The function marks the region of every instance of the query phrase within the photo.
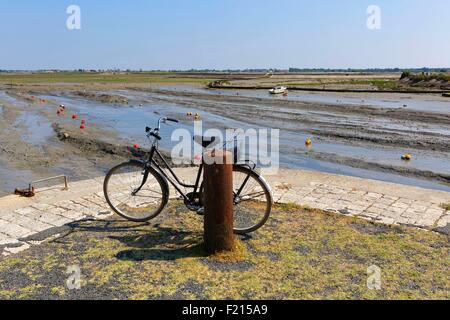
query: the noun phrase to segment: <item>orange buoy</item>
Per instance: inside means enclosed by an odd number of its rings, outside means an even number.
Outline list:
[[[307,146],[311,146],[312,144],[312,140],[309,138],[307,138],[305,142],[305,143]]]

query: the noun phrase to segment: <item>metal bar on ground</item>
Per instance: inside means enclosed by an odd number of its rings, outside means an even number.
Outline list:
[[[59,179],[64,179],[64,184],[65,186],[63,190],[68,190],[68,181],[67,176],[63,175],[58,175],[60,176],[56,176],[48,178],[38,180],[34,181],[29,184],[29,190],[33,190],[31,189],[37,184],[48,181]]]

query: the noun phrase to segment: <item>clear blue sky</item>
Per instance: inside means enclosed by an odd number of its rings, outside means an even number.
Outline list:
[[[16,1],[0,1],[0,69],[30,69],[53,68],[65,69],[88,68],[154,69],[227,68],[268,68],[309,67],[338,68],[404,67],[450,67],[450,0],[273,0],[107,0],[20,0]],[[366,8],[372,4],[380,5],[382,12],[382,29],[375,31],[366,28]],[[74,3],[81,7],[81,30],[69,31],[66,27],[66,7]]]

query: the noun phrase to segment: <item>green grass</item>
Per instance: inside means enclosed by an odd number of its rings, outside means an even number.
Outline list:
[[[450,203],[444,203],[442,204],[441,205],[441,206],[444,210],[449,211],[450,211]]]
[[[351,80],[334,81],[326,82],[328,81],[320,82],[291,82],[287,81],[282,83],[284,85],[293,86],[306,87],[311,86],[328,87],[334,85],[346,85],[350,87],[358,85],[370,85],[380,90],[392,90],[397,88],[397,81],[393,80],[384,80],[380,79],[366,80],[353,79]]]
[[[339,82],[339,84],[343,84],[364,85],[370,85],[379,89],[380,90],[391,90],[396,88],[397,86],[397,81],[393,80],[382,80],[378,79],[370,80],[360,80],[355,79],[355,80],[345,81]]]
[[[450,82],[450,74],[448,73],[438,73],[424,74],[426,73],[413,74],[409,72],[404,72],[401,77],[403,80],[403,78],[407,78],[413,82],[414,83],[425,81],[438,80],[436,81]]]
[[[163,214],[149,224],[125,222],[116,218],[109,221],[89,221],[74,223],[69,234],[51,242],[36,246],[18,255],[0,258],[0,298],[109,299],[369,299],[450,299],[449,258],[449,236],[405,227],[392,227],[368,222],[364,220],[299,207],[292,204],[275,206],[273,214],[266,225],[249,237],[239,239],[239,253],[231,257],[207,257],[202,246],[202,217],[186,212],[181,202],[171,202]],[[82,289],[69,290],[64,286],[69,275],[65,273],[69,265],[79,265],[82,276]],[[381,290],[372,290],[367,288],[368,268],[373,265],[381,267]]]
[[[303,209],[302,206],[299,205],[293,202],[288,202],[290,203],[284,203],[278,204],[278,208],[282,211],[287,212],[299,211],[299,210]]]
[[[17,73],[0,73],[0,83],[7,84],[25,84],[48,83],[194,83],[205,84],[214,80],[205,78],[185,75],[167,72],[163,72],[121,73],[93,73],[71,72],[59,72],[57,73],[35,73],[31,74],[25,73],[21,74]]]
[[[310,86],[312,87],[319,86],[323,86],[324,84],[325,83],[313,82],[297,82],[285,81],[277,84],[278,85],[293,86],[302,87],[306,87]],[[327,86],[330,83],[326,83]]]

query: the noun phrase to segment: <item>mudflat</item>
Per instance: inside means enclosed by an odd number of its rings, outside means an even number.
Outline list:
[[[131,156],[130,147],[135,142],[145,146],[144,131],[145,125],[152,125],[159,116],[166,115],[177,117],[183,127],[190,129],[193,125],[192,119],[186,118],[186,110],[201,113],[204,128],[280,128],[280,163],[282,167],[302,168],[382,180],[450,191],[450,101],[442,96],[389,93],[365,94],[291,93],[286,97],[273,97],[262,91],[242,90],[210,90],[206,85],[212,76],[196,74],[185,78],[165,78],[145,83],[145,78],[121,79],[127,75],[118,75],[116,81],[92,82],[80,77],[67,82],[40,83],[30,76],[20,83],[4,84],[0,89],[0,193],[6,194],[34,179],[62,173],[76,180],[102,175],[112,165]],[[402,161],[401,156],[407,152],[413,155],[412,161]],[[62,102],[68,110],[59,116],[56,112]],[[81,118],[87,122],[86,129],[80,129]],[[307,138],[312,138],[312,146],[304,146]],[[170,140],[170,131],[166,131],[166,140]],[[49,81],[47,75],[38,81]],[[77,115],[77,119],[70,119],[73,114]],[[170,144],[163,145],[169,151]]]

